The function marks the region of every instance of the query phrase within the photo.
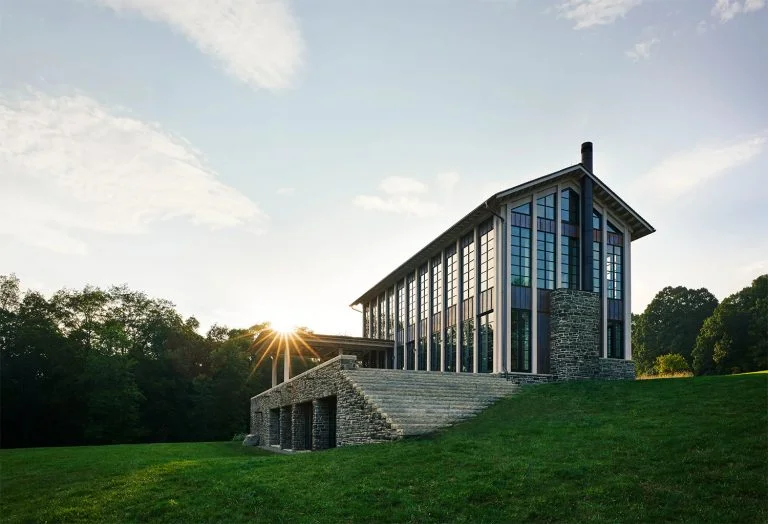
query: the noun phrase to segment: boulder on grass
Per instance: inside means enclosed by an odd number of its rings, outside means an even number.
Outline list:
[[[243,446],[258,446],[259,444],[260,438],[259,440],[259,435],[255,434],[247,434],[242,442]]]

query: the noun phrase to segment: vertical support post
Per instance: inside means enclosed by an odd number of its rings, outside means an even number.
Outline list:
[[[603,208],[601,213],[603,217],[601,225],[601,256],[599,269],[601,277],[601,286],[602,290],[601,297],[601,323],[602,329],[601,346],[599,354],[602,358],[607,358],[607,316],[608,312],[607,301],[607,273],[606,269],[607,259],[607,226],[608,218],[607,209]]]
[[[461,244],[461,236],[459,236],[456,242],[457,254],[457,287],[456,294],[457,298],[456,313],[456,324],[457,332],[455,353],[456,363],[455,367],[457,373],[461,373],[461,349],[463,341],[462,325],[463,311],[463,260]]]
[[[531,210],[531,304],[531,374],[538,374],[538,268],[538,247],[537,200],[538,194],[532,195]]]
[[[624,308],[624,341],[625,349],[624,354],[626,360],[632,360],[632,351],[631,338],[632,334],[631,327],[631,262],[631,232],[627,226],[624,230],[623,278],[624,292],[623,302]]]
[[[272,361],[271,366],[271,375],[272,387],[274,387],[278,384],[277,379],[278,356],[274,355],[270,357]]]
[[[430,257],[428,261],[427,270],[427,297],[428,297],[426,305],[427,311],[427,322],[426,337],[427,341],[426,354],[426,370],[431,372],[431,355],[434,350],[432,347],[433,319],[432,311],[434,298],[433,287],[433,272],[432,257]]]
[[[495,216],[494,220],[495,236],[495,283],[494,312],[496,332],[494,338],[494,373],[499,373],[507,369],[506,344],[507,337],[504,335],[508,332],[506,299],[508,295],[507,286],[507,269],[509,265],[506,260],[507,252],[506,245],[507,234],[506,221]],[[506,216],[506,205],[501,212]]]
[[[478,352],[479,340],[479,328],[478,321],[480,309],[480,287],[479,283],[480,279],[480,254],[479,229],[476,225],[474,229],[474,250],[475,256],[474,279],[474,309],[472,321],[473,328],[473,361],[472,372],[477,374],[479,367],[478,362],[479,350]]]
[[[562,287],[562,252],[562,229],[561,206],[561,193],[563,188],[561,184],[557,184],[555,199],[555,255],[555,289],[558,289]]]
[[[593,269],[592,250],[592,242],[593,232],[592,224],[593,202],[593,185],[591,177],[586,174],[582,176],[581,183],[580,207],[581,215],[581,248],[580,252],[581,256],[581,289],[586,291],[599,292],[592,287],[592,273]]]
[[[283,374],[284,378],[283,381],[286,382],[290,380],[291,368],[291,362],[290,349],[286,340],[281,341],[284,346],[283,356],[284,358]]]

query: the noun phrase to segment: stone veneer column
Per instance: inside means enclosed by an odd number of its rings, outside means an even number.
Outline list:
[[[328,449],[330,445],[330,422],[329,418],[330,412],[328,399],[312,400],[312,408],[314,412],[312,432],[312,449],[317,450]]]
[[[597,293],[572,289],[556,289],[551,292],[551,330],[550,334],[551,348],[551,372],[555,380],[562,381],[596,378],[599,374],[599,336],[600,308],[599,297]]]
[[[280,407],[280,447],[284,449],[291,449],[293,436],[292,435],[292,405]]]

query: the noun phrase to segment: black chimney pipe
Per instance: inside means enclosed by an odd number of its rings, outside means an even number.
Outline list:
[[[593,255],[592,251],[593,235],[592,219],[593,209],[593,182],[591,177],[585,174],[581,180],[581,218],[581,290],[595,292],[599,290],[593,289]],[[592,142],[584,142],[581,146],[582,166],[591,174],[593,170],[593,146]]]

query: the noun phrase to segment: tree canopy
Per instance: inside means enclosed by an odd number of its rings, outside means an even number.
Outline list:
[[[653,371],[657,356],[669,354],[679,354],[684,358],[689,367],[692,367],[692,353],[699,332],[704,322],[713,312],[718,304],[716,297],[705,288],[691,289],[681,286],[674,287],[668,286],[658,292],[642,314],[633,318],[632,342],[634,359],[639,373],[649,373]]]
[[[713,313],[704,323],[698,335],[693,353],[693,369],[698,374],[715,374],[744,372],[768,369],[768,275],[762,275],[753,281],[751,285],[728,297],[716,307]]]
[[[271,387],[271,365],[255,366],[261,354],[253,341],[269,332],[269,323],[260,323],[244,330],[213,325],[204,336],[198,333],[199,323],[194,317],[183,319],[169,301],[152,298],[123,286],[104,289],[89,286],[81,290],[61,289],[48,299],[33,290],[22,294],[17,277],[0,275],[0,383],[2,447],[169,441],[220,440],[247,430],[249,397]]]

